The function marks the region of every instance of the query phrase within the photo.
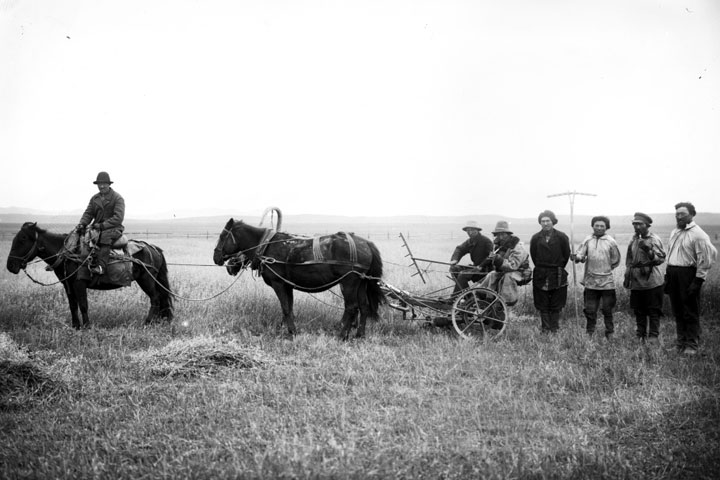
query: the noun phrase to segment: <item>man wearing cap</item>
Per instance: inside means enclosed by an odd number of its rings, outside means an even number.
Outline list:
[[[479,268],[473,268],[481,266],[493,250],[493,242],[487,237],[483,236],[480,232],[482,230],[477,222],[473,221],[468,221],[462,229],[466,232],[469,238],[455,248],[450,261],[451,266],[450,271],[452,276],[455,281],[454,294],[468,287],[470,281],[476,282],[482,279],[484,275],[480,273]],[[458,265],[458,262],[469,253],[473,267]]]
[[[676,325],[678,351],[687,355],[696,355],[699,344],[701,329],[699,321],[699,298],[702,285],[710,269],[716,260],[717,252],[709,237],[693,220],[696,213],[694,205],[689,202],[682,202],[675,205],[676,228],[671,232],[667,249],[667,265],[664,291],[669,296]]]
[[[559,325],[560,311],[564,308],[567,298],[568,274],[565,268],[570,258],[571,253],[568,235],[554,228],[558,221],[553,211],[545,210],[538,215],[538,221],[541,226],[541,231],[532,236],[530,246],[530,255],[534,264],[533,281],[533,292],[534,306],[540,311],[541,319],[541,332],[546,333],[559,331]]]
[[[598,310],[602,310],[605,327],[605,336],[609,340],[614,332],[614,325],[613,310],[617,301],[613,271],[620,263],[621,255],[616,240],[605,232],[610,228],[610,219],[605,216],[594,216],[591,221],[593,233],[585,238],[575,254],[571,256],[575,262],[585,264],[583,279],[581,283],[584,287],[584,312],[586,319],[586,331],[588,335],[593,336],[596,327]]]
[[[650,216],[641,212],[635,212],[632,223],[635,233],[628,246],[625,263],[626,267],[623,286],[630,290],[630,305],[633,310],[636,320],[636,336],[641,342],[647,341],[652,344],[657,344],[659,338],[660,320],[663,304],[663,275],[659,266],[665,261],[666,255],[662,242],[659,236],[649,231],[653,221]]]
[[[488,258],[486,262],[492,265],[493,269],[481,282],[479,286],[495,291],[501,296],[508,306],[514,305],[518,299],[517,285],[523,281],[523,272],[530,270],[528,254],[519,238],[513,234],[509,227],[509,222],[500,220],[493,231],[495,250]]]
[[[125,211],[124,198],[109,186],[113,183],[107,172],[99,172],[96,179],[93,183],[97,185],[99,192],[92,197],[76,228],[82,232],[89,224],[93,230],[99,230],[98,249],[96,263],[90,267],[91,272],[100,275],[106,272],[112,244],[121,237],[124,230],[123,222]]]

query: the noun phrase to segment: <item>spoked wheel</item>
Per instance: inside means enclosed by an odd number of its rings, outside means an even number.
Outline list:
[[[465,338],[474,338],[493,339],[499,337],[505,330],[508,314],[506,306],[501,297],[494,291],[484,288],[472,288],[461,293],[454,302],[452,310],[452,325],[459,335]]]

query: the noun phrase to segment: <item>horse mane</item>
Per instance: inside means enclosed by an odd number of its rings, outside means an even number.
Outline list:
[[[267,230],[263,227],[257,227],[246,223],[242,220],[235,220],[231,217],[225,226],[225,230],[231,231],[234,225],[240,225],[249,230],[259,234],[265,230]]]
[[[54,240],[58,241],[63,242],[68,235],[67,233],[60,233],[52,232],[47,229],[41,227],[37,225],[37,222],[25,222],[22,226],[22,230],[32,230],[35,235],[40,236],[41,235],[48,239],[52,241]]]

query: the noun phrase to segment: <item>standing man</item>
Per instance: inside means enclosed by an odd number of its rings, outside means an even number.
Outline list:
[[[584,301],[584,312],[586,319],[586,331],[589,336],[593,335],[596,327],[598,310],[602,309],[605,327],[605,337],[610,340],[614,332],[613,310],[617,301],[613,271],[620,263],[621,259],[619,248],[615,240],[605,232],[610,228],[609,218],[604,216],[595,216],[591,221],[593,233],[584,239],[574,257],[575,263],[585,263],[584,276],[581,283],[584,287],[583,297]]]
[[[628,246],[626,257],[626,267],[623,285],[630,290],[630,305],[635,315],[636,321],[636,337],[643,342],[647,339],[649,343],[658,344],[660,320],[662,314],[663,298],[663,275],[659,267],[665,260],[666,256],[660,236],[648,231],[653,221],[651,217],[641,212],[635,212],[632,223],[635,233]]]
[[[124,230],[122,223],[124,221],[125,205],[123,197],[109,186],[113,183],[107,172],[99,172],[96,179],[93,183],[97,185],[99,192],[92,197],[77,226],[78,231],[83,231],[89,224],[93,230],[99,231],[98,244],[99,249],[95,263],[90,265],[90,271],[98,275],[106,273],[112,244],[121,237]]]
[[[696,213],[694,205],[689,202],[682,202],[675,205],[676,228],[671,232],[667,250],[667,267],[665,281],[665,293],[669,295],[676,324],[678,351],[687,355],[695,355],[698,351],[701,330],[699,319],[699,298],[702,285],[710,269],[716,260],[717,252],[709,237],[693,220]]]
[[[455,281],[454,294],[469,287],[469,281],[476,282],[484,278],[477,267],[481,266],[493,250],[493,242],[487,237],[483,236],[480,232],[482,230],[477,222],[473,221],[468,221],[466,225],[462,228],[467,234],[469,238],[455,248],[450,261],[451,265],[450,272]],[[472,266],[466,266],[458,265],[458,263],[466,254],[470,254]]]
[[[565,269],[571,254],[568,235],[554,228],[558,221],[553,211],[545,210],[539,214],[538,221],[541,226],[541,231],[532,236],[530,246],[530,255],[535,266],[533,276],[533,294],[535,307],[540,311],[541,319],[541,331],[545,333],[558,331],[560,312],[565,306],[567,298],[568,274]]]

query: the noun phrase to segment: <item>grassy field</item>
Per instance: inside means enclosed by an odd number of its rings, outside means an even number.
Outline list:
[[[113,292],[90,292],[92,330],[72,331],[63,288],[38,286],[25,276],[0,271],[0,478],[699,478],[717,478],[720,467],[720,338],[717,269],[704,288],[703,344],[698,358],[681,358],[673,351],[674,323],[670,317],[663,318],[660,348],[649,348],[634,341],[634,321],[628,309],[628,294],[620,288],[615,342],[584,336],[584,320],[576,318],[573,296],[582,310],[581,287],[571,293],[560,334],[541,337],[529,286],[513,312],[506,336],[496,342],[463,341],[450,332],[427,328],[385,308],[379,323],[370,322],[366,340],[338,341],[341,302],[336,293],[297,294],[295,304],[300,334],[292,340],[277,329],[281,309],[271,290],[248,271],[238,278],[210,265],[215,238],[151,238],[166,251],[172,285],[177,294],[174,325],[140,325],[149,303],[136,285]],[[430,269],[428,285],[413,277],[399,239],[376,239],[385,261],[386,282],[419,294],[450,284],[443,266]],[[457,240],[413,240],[411,245],[417,257],[447,260]],[[38,281],[53,281],[41,263],[27,269]],[[0,243],[1,258],[7,259],[9,239]]]

